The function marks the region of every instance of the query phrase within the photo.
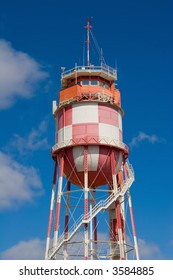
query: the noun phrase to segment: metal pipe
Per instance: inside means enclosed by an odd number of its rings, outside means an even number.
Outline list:
[[[132,202],[131,197],[129,189],[127,192],[128,196],[128,200],[130,213],[131,224],[132,226],[132,230],[134,242],[135,252],[137,260],[139,260],[139,253],[137,240],[136,233],[135,225],[134,220],[133,210],[132,206]],[[129,176],[127,168],[128,167],[128,163],[125,163],[124,166],[124,171],[126,179],[127,180]]]
[[[128,191],[128,199],[130,212],[130,216],[131,220],[132,228],[134,243],[135,251],[136,255],[136,259],[139,260],[139,255],[138,244],[136,235],[136,231],[135,227],[134,218],[132,204],[132,202],[129,190]]]
[[[67,190],[66,205],[65,223],[64,232],[64,239],[67,239],[68,237],[69,221],[69,212],[70,202],[69,204],[70,200],[70,190],[71,184],[68,180],[67,186]],[[68,256],[67,251],[67,242],[65,242],[64,247],[63,256],[64,254],[64,260],[66,260]]]
[[[54,205],[55,195],[56,188],[57,172],[57,162],[55,162],[54,169],[54,173],[52,185],[52,191],[51,198],[50,209],[48,225],[48,230],[47,235],[46,244],[45,259],[48,259],[49,252],[50,246],[50,239],[51,235],[52,221]]]
[[[87,220],[88,216],[88,148],[86,145],[84,148],[84,220]],[[85,223],[84,226],[84,259],[87,260],[88,260],[88,242],[89,244],[88,237],[88,223]]]
[[[115,209],[117,221],[118,229],[118,236],[119,242],[120,256],[120,260],[124,260],[125,259],[125,255],[124,244],[123,240],[122,225],[121,220],[120,205],[119,201],[117,200],[115,203],[115,207],[116,207]]]
[[[57,245],[58,237],[59,226],[60,214],[60,207],[61,203],[62,189],[63,176],[64,168],[64,157],[62,153],[60,156],[60,171],[58,183],[58,190],[56,206],[55,222],[54,233],[54,237],[53,246],[55,247]]]

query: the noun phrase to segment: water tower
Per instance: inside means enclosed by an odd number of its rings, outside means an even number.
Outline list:
[[[55,163],[48,229],[45,258],[48,259],[108,259],[115,260],[129,258],[129,252],[133,251],[136,259],[139,259],[137,241],[133,216],[130,192],[130,188],[134,180],[134,175],[133,170],[128,161],[128,147],[123,143],[122,126],[123,111],[121,107],[120,92],[115,85],[117,78],[117,71],[104,63],[102,59],[99,66],[92,65],[90,61],[90,41],[91,27],[89,19],[86,26],[87,34],[87,65],[80,66],[75,65],[74,69],[66,70],[62,67],[61,82],[61,89],[59,92],[59,100],[58,107],[56,101],[53,102],[53,114],[55,119],[56,129],[55,145],[52,148],[52,157]],[[131,226],[132,240],[130,242],[130,235],[127,231]],[[129,207],[129,219],[126,212],[127,204]],[[130,227],[126,225],[130,221]]]

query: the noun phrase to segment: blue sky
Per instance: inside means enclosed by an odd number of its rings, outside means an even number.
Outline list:
[[[121,91],[122,105],[125,112],[123,123],[124,142],[130,146],[129,158],[134,167],[136,180],[131,189],[137,231],[142,259],[173,259],[173,205],[172,201],[173,191],[173,186],[171,177],[173,173],[172,160],[173,153],[172,114],[173,95],[172,82],[173,51],[173,1],[153,0],[138,1],[134,0],[107,0],[106,4],[99,1],[67,1],[49,0],[25,1],[0,0],[0,173],[0,219],[1,223],[0,238],[0,259],[38,259],[44,257],[44,249],[47,227],[53,170],[53,162],[50,155],[51,146],[54,145],[54,122],[52,114],[52,100],[57,99],[57,91],[60,87],[60,69],[62,65],[68,69],[73,67],[75,63],[81,64],[83,60],[83,49],[85,34],[84,26],[88,15],[92,17],[93,31],[101,48],[102,46],[106,63],[113,67],[117,64],[118,70],[118,87]]]

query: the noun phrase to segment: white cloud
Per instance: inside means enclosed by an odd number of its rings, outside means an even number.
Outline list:
[[[49,146],[47,138],[45,135],[45,134],[47,131],[47,121],[45,120],[43,120],[39,125],[37,129],[33,128],[26,137],[21,137],[20,135],[16,134],[15,133],[14,137],[8,145],[8,151],[11,147],[13,151],[14,149],[18,151],[21,156],[28,154],[28,152],[33,152],[37,150],[43,150],[49,148]],[[7,148],[6,146],[5,151]]]
[[[132,138],[131,142],[129,144],[130,148],[132,148],[136,147],[139,143],[143,141],[147,141],[152,144],[157,143],[165,142],[165,140],[160,138],[157,136],[153,134],[151,135],[147,134],[143,132],[139,132],[137,136]]]
[[[0,153],[0,206],[0,210],[3,210],[17,207],[21,205],[21,203],[27,202],[31,202],[35,196],[41,195],[43,192],[42,183],[37,171],[34,167],[27,167],[17,162],[9,156],[6,155],[1,152]]]
[[[37,238],[27,241],[21,241],[17,244],[6,250],[1,253],[0,254],[0,259],[7,260],[39,260],[44,259],[45,249],[45,242]]]
[[[0,259],[9,260],[39,260],[44,259],[46,242],[37,238],[27,241],[21,241],[17,244],[11,247],[0,253]],[[149,243],[142,239],[138,239],[139,252],[140,258],[141,259],[151,260],[164,259],[163,255],[160,250],[159,246],[153,243]],[[75,243],[74,245],[69,247],[68,252],[74,256],[70,258],[71,259],[83,259],[83,257],[79,257],[79,256],[75,258],[76,253],[82,254],[83,255],[83,243]],[[98,250],[104,254],[108,253],[109,251],[109,243],[107,244],[105,243],[101,244],[101,242],[98,246]],[[99,237],[98,239],[103,241],[108,241],[108,237],[107,235],[103,233],[99,233]],[[83,240],[83,236],[81,233],[77,233],[77,238],[73,238],[73,241],[77,240],[75,241]],[[59,259],[58,255],[56,259]]]
[[[0,259],[7,260],[39,260],[44,259],[45,254],[46,242],[37,238],[27,241],[21,241],[11,247],[0,253]],[[79,232],[71,239],[72,243],[77,240],[77,243],[69,245],[68,248],[68,253],[73,256],[67,258],[70,259],[83,259],[84,249],[84,244],[83,240],[84,236],[83,232]],[[103,243],[99,243],[98,247],[98,251],[106,253],[109,247],[108,246],[108,242],[107,244]],[[98,235],[98,239],[103,241],[108,241],[108,237],[107,235],[103,233],[99,233]],[[63,247],[61,250],[62,255],[59,257],[57,254],[57,259],[62,259],[63,253]],[[80,239],[81,243],[78,243]]]
[[[140,259],[151,259],[153,260],[164,259],[164,257],[158,245],[154,243],[149,243],[142,239],[138,239],[139,253]]]
[[[27,54],[20,51],[16,51],[11,45],[10,43],[6,41],[1,39],[0,42],[0,98],[1,100],[0,105],[0,109],[4,109],[12,106],[16,98],[16,97],[27,98],[32,97],[34,90],[34,86],[40,81],[48,76],[48,74],[42,70],[40,65],[32,58]]]

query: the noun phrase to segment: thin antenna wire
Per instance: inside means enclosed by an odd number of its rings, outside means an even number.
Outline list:
[[[91,31],[90,31],[93,41],[95,45],[95,47],[97,51],[99,57],[99,61],[100,59],[101,63],[106,64],[103,54],[103,52],[102,47],[101,49],[95,37],[93,32]]]
[[[117,63],[117,59],[115,59],[115,66],[117,78],[118,81],[118,74]]]
[[[103,50],[101,47],[100,54],[100,60],[102,65],[102,63],[107,64],[105,63],[104,63]]]
[[[92,31],[90,31],[93,41],[95,45],[95,47],[99,56],[100,56],[100,48],[96,39]]]

